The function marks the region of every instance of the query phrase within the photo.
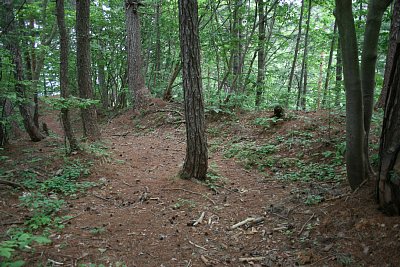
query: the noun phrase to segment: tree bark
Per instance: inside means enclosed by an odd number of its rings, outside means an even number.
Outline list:
[[[79,94],[80,98],[89,100],[93,99],[93,91],[91,78],[90,45],[89,26],[90,4],[90,0],[76,0],[76,24],[77,46],[77,73]],[[91,141],[96,141],[100,139],[100,131],[97,124],[97,115],[95,105],[91,105],[88,107],[81,108],[81,114],[83,125],[84,135]]]
[[[198,21],[198,9],[197,0],[179,0],[179,24],[182,65],[184,95],[186,130],[187,144],[185,161],[181,173],[181,178],[193,178],[201,180],[205,180],[207,175],[208,161],[207,141],[205,133],[205,126],[204,107],[202,91],[201,71],[200,62],[200,47]]]
[[[291,69],[289,77],[287,96],[286,103],[286,107],[288,107],[289,106],[290,94],[292,86],[293,79],[296,66],[299,49],[301,37],[302,28],[302,24],[304,11],[304,0],[302,0],[301,9],[298,28],[299,26],[297,37],[293,60]]]
[[[391,2],[393,0],[369,0],[368,7],[368,11],[363,46],[361,61],[361,81],[363,94],[364,116],[364,123],[365,139],[364,150],[365,154],[367,175],[371,178],[373,175],[373,171],[369,161],[368,148],[370,128],[373,109],[374,101],[375,78],[378,44],[379,34],[381,26],[383,14]]]
[[[138,9],[141,4],[139,0],[126,0],[126,18],[127,40],[128,64],[128,86],[134,98],[133,101],[133,107],[136,112],[140,112],[142,110],[147,108],[150,100],[150,93],[148,89],[145,85],[145,81],[142,68],[143,68],[143,63],[141,53],[141,43],[140,24],[140,20],[139,16]]]
[[[258,13],[259,21],[258,28],[259,32],[258,41],[258,50],[257,54],[258,58],[258,64],[257,81],[256,86],[257,84],[255,104],[257,108],[258,106],[259,108],[261,100],[263,92],[264,81],[265,77],[265,40],[266,36],[265,31],[266,18],[265,13],[265,5],[264,0],[259,0],[258,3]]]
[[[336,107],[339,107],[340,103],[340,97],[342,88],[343,74],[342,57],[340,39],[338,36],[337,52],[336,59],[336,66],[335,75],[336,73],[335,82],[335,100],[334,102]]]
[[[56,10],[57,22],[59,30],[60,36],[60,91],[62,99],[68,99],[69,95],[68,72],[68,49],[69,51],[68,42],[68,36],[65,21],[64,0],[56,0]],[[61,109],[61,116],[62,124],[64,131],[66,139],[68,140],[70,151],[75,151],[79,149],[78,143],[72,128],[70,119],[69,108],[65,107]]]
[[[364,139],[364,116],[362,98],[362,92],[359,67],[357,42],[351,0],[336,0],[336,16],[338,24],[341,45],[341,49],[343,57],[343,65],[344,79],[346,91],[346,158],[347,178],[352,189],[354,190],[366,179],[365,166]]]
[[[24,85],[24,81],[23,64],[21,52],[19,44],[19,39],[15,32],[15,24],[13,16],[13,5],[12,1],[8,0],[9,1],[4,1],[3,5],[6,10],[5,14],[6,16],[5,21],[11,22],[8,26],[7,34],[9,35],[6,42],[6,46],[13,56],[13,63],[15,67],[15,71],[14,74],[16,83],[15,86],[16,94],[20,101],[18,105],[23,121],[24,127],[29,136],[32,141],[36,142],[41,140],[46,137],[40,132],[39,128],[35,125],[29,104],[26,101],[26,86]]]
[[[385,104],[388,86],[389,86],[389,82],[391,70],[393,66],[393,61],[395,50],[397,45],[396,38],[397,33],[400,28],[400,1],[395,1],[393,7],[393,13],[392,17],[389,43],[388,54],[386,60],[386,64],[384,76],[384,81],[382,90],[379,98],[375,106],[377,108],[383,108]]]
[[[395,50],[393,54],[389,49],[388,54],[394,57],[390,60],[394,63],[386,67],[391,69],[390,76],[389,76],[383,123],[380,146],[380,159],[377,189],[377,196],[380,207],[387,213],[391,215],[400,215],[400,131],[400,36],[400,32],[397,27],[397,38]]]
[[[330,51],[329,55],[328,64],[327,68],[325,81],[323,94],[322,101],[322,107],[325,108],[326,108],[327,99],[329,87],[329,83],[331,70],[333,58],[333,54],[335,46],[335,41],[337,37],[336,35],[337,29],[337,23],[336,19],[334,25],[333,36],[331,42]]]

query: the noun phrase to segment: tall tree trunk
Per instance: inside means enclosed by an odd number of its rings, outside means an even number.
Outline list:
[[[368,7],[368,11],[364,39],[361,61],[361,81],[363,94],[364,114],[364,122],[365,140],[364,149],[366,164],[367,175],[371,178],[374,174],[369,159],[368,148],[370,128],[373,109],[374,101],[375,78],[378,44],[379,34],[381,26],[383,15],[392,0],[369,0]]]
[[[259,0],[258,3],[258,15],[259,19],[258,28],[259,32],[258,41],[258,64],[257,81],[256,86],[257,84],[255,104],[257,108],[258,106],[259,108],[261,100],[263,92],[264,83],[265,75],[265,36],[266,38],[265,29],[266,18],[265,13],[265,5],[264,0]]]
[[[335,41],[337,37],[336,35],[337,29],[337,23],[336,19],[334,25],[333,36],[331,42],[330,51],[329,55],[328,64],[327,68],[325,81],[323,94],[322,101],[322,107],[325,108],[326,108],[327,98],[329,87],[329,83],[331,70],[333,58],[333,54],[335,46]]]
[[[400,130],[400,36],[399,28],[396,29],[392,27],[392,30],[396,30],[396,33],[391,33],[397,35],[397,46],[394,48],[395,52],[389,50],[387,54],[393,57],[391,60],[392,64],[385,67],[391,69],[389,77],[385,107],[384,117],[381,137],[379,157],[380,159],[378,180],[377,187],[377,197],[379,204],[384,211],[391,215],[400,215]]]
[[[311,2],[311,0],[309,0],[308,5],[308,12],[306,26],[305,40],[303,57],[302,64],[302,68],[300,78],[299,96],[298,106],[303,110],[307,109],[306,108],[306,103],[307,83],[307,73],[308,75],[307,69],[308,63],[307,65],[308,51],[308,41],[310,25],[311,11],[312,7]]]
[[[320,58],[321,56],[321,60],[319,66],[319,75],[317,87],[317,102],[316,107],[318,111],[321,107],[321,101],[322,89],[323,71],[323,63],[325,55],[324,52],[322,52]]]
[[[133,102],[133,107],[136,112],[140,112],[141,110],[146,109],[149,103],[150,99],[150,93],[148,89],[145,85],[145,81],[142,68],[143,64],[141,53],[141,43],[140,24],[140,20],[139,16],[138,9],[141,4],[140,0],[126,0],[126,18],[127,40],[128,64],[128,85],[129,89],[134,97]]]
[[[181,173],[181,177],[186,178],[193,178],[201,180],[205,180],[207,174],[208,162],[207,141],[205,133],[205,127],[204,108],[202,90],[200,59],[200,47],[198,21],[198,9],[197,0],[179,0],[179,24],[182,65],[184,95],[186,130],[187,144],[185,161]]]
[[[354,21],[352,10],[352,0],[336,0],[336,16],[338,24],[341,45],[341,49],[343,57],[343,68],[346,93],[346,159],[347,177],[350,185],[353,190],[357,188],[366,178],[365,167],[364,138],[364,116],[362,98],[362,93],[359,67],[357,42]]]
[[[172,73],[167,86],[164,92],[163,96],[163,100],[167,101],[171,101],[172,99],[172,91],[173,85],[178,75],[182,68],[182,66],[181,62],[177,62]]]
[[[340,97],[342,88],[343,74],[342,57],[340,39],[338,36],[337,52],[336,59],[336,68],[335,73],[336,71],[335,84],[335,100],[334,102],[336,107],[339,107],[340,103]]]
[[[156,87],[160,75],[161,67],[161,34],[160,23],[162,8],[162,0],[158,0],[156,4],[155,11],[155,29],[156,33],[155,52],[155,61],[154,74],[153,87]]]
[[[39,128],[35,125],[29,104],[25,102],[27,96],[25,95],[26,89],[24,82],[23,63],[19,43],[19,39],[16,32],[14,19],[13,14],[13,3],[11,0],[7,0],[2,3],[5,9],[6,21],[10,22],[8,26],[7,34],[9,35],[5,44],[7,48],[13,56],[13,63],[15,67],[15,71],[14,75],[16,81],[15,88],[17,96],[21,100],[18,106],[20,112],[23,119],[23,123],[26,131],[32,141],[36,142],[41,140],[46,137],[40,132]]]
[[[90,47],[89,28],[90,0],[76,0],[76,24],[77,46],[77,73],[79,94],[80,98],[89,100],[93,99],[93,91],[91,77]],[[91,105],[85,108],[81,108],[81,114],[83,125],[84,135],[91,141],[96,141],[100,139],[100,131],[97,124],[97,115],[95,105]]]
[[[292,86],[295,70],[297,61],[300,43],[302,30],[302,25],[304,10],[304,0],[302,0],[300,16],[299,21],[297,38],[296,43],[292,65],[289,77],[287,96],[286,103],[286,107],[288,107],[289,106],[290,94]]]
[[[60,36],[60,85],[61,97],[67,100],[69,96],[68,79],[68,53],[69,49],[68,44],[68,36],[65,21],[64,0],[56,0],[56,10],[57,22],[59,30]],[[69,112],[69,107],[65,107],[61,109],[61,118],[64,131],[67,140],[71,151],[75,151],[79,149],[77,140],[75,137],[71,124]]]
[[[379,98],[375,106],[377,108],[383,108],[386,100],[387,90],[389,86],[390,75],[393,64],[393,60],[395,51],[397,44],[397,33],[400,28],[400,1],[395,1],[393,7],[393,12],[391,24],[391,28],[389,38],[389,45],[384,76],[384,81],[381,93]]]

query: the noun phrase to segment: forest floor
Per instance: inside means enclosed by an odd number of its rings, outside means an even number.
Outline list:
[[[62,166],[68,160],[76,170],[83,164],[90,164],[90,174],[79,178],[79,182],[93,182],[91,188],[65,195],[65,203],[58,209],[58,228],[50,231],[51,244],[29,245],[13,256],[23,259],[27,266],[296,266],[301,265],[324,266],[400,266],[400,227],[398,218],[386,216],[378,210],[374,198],[374,181],[368,182],[352,193],[346,180],[343,160],[344,136],[344,116],[338,113],[320,112],[288,112],[284,121],[272,119],[270,111],[225,113],[212,111],[207,114],[207,129],[209,148],[209,180],[205,182],[178,179],[177,175],[185,158],[185,130],[181,108],[177,104],[154,105],[144,116],[136,117],[129,111],[102,119],[102,143],[87,145],[84,151],[65,158],[63,136],[56,112],[46,111],[41,118],[47,123],[52,134],[42,142],[32,143],[26,137],[11,142],[0,154],[8,157],[2,164],[2,177],[26,185],[21,190],[0,184],[0,241],[9,239],[10,228],[19,227],[33,216],[34,207],[21,205],[21,195],[34,195],[29,190],[29,181],[52,188],[61,188],[45,182],[50,177],[64,177]],[[57,192],[50,190],[49,199],[57,199]],[[36,222],[38,228],[47,223]],[[375,130],[375,140],[379,133]]]

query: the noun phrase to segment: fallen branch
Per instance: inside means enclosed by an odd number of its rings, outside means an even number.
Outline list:
[[[112,136],[122,137],[126,137],[130,132],[130,131],[127,132],[119,134],[113,134]]]
[[[203,255],[201,255],[200,258],[203,263],[208,267],[210,267],[214,265]]]
[[[266,259],[266,257],[242,257],[244,258],[239,258],[239,261],[242,262],[260,261],[262,261]]]
[[[204,250],[207,251],[207,249],[206,248],[196,244],[193,242],[189,240],[188,242],[192,245],[196,247]]]
[[[194,192],[186,189],[180,188],[164,188],[161,190],[175,190],[182,191],[193,194],[202,196],[203,197],[210,201],[213,205],[216,205],[215,201],[214,201],[205,195],[200,193]]]
[[[315,214],[314,212],[311,217],[304,223],[302,227],[298,233],[298,236],[300,236],[304,230],[305,226],[314,218]]]
[[[263,219],[265,218],[261,217],[256,218],[250,217],[246,219],[231,226],[230,229],[231,230],[233,230],[239,227],[248,223],[255,224],[259,223],[265,220]]]
[[[92,193],[93,196],[102,200],[106,201],[110,201],[110,199],[105,198],[96,194]]]

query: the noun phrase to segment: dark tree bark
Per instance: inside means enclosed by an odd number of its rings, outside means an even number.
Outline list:
[[[266,22],[265,9],[265,5],[264,0],[259,0],[258,3],[258,18],[259,16],[258,31],[259,35],[258,36],[258,49],[257,53],[258,59],[258,66],[257,81],[256,98],[255,103],[256,107],[259,107],[261,100],[263,92],[264,81],[265,77],[265,43],[266,35],[265,26]]]
[[[290,94],[292,86],[294,75],[295,70],[298,56],[299,49],[301,37],[302,28],[302,24],[304,11],[304,0],[302,0],[300,17],[299,20],[298,31],[296,43],[292,65],[289,77],[288,88],[288,93],[286,102],[286,106],[287,108],[289,104]]]
[[[173,85],[176,79],[182,68],[182,66],[181,62],[177,62],[172,73],[167,86],[164,92],[163,96],[163,100],[167,101],[171,101],[172,99],[172,91]]]
[[[342,58],[341,49],[340,39],[338,36],[337,52],[336,59],[336,63],[335,76],[336,74],[335,81],[335,99],[334,103],[337,108],[340,104],[340,97],[342,88],[343,74]]]
[[[391,71],[393,64],[393,60],[395,51],[397,44],[396,37],[398,32],[400,28],[400,1],[395,1],[393,7],[393,13],[392,17],[390,35],[388,53],[386,60],[386,64],[384,76],[384,81],[382,90],[379,98],[376,104],[376,108],[383,108],[386,100],[387,91],[389,84],[389,80]]]
[[[363,96],[364,114],[365,147],[364,150],[366,162],[366,169],[368,177],[373,177],[374,175],[369,159],[368,151],[369,135],[374,102],[375,80],[376,64],[377,58],[378,42],[381,25],[384,12],[388,7],[392,0],[369,0],[368,7],[368,11],[362,52],[361,63],[361,80]]]
[[[380,159],[377,189],[377,196],[379,204],[383,210],[391,215],[400,215],[400,31],[397,27],[395,35],[397,35],[396,42],[395,53],[389,50],[388,54],[394,58],[390,59],[393,64],[385,67],[391,69],[391,70],[388,80],[388,84],[385,108],[383,125],[380,143]]]
[[[343,69],[346,92],[346,159],[347,177],[350,185],[353,190],[357,188],[366,178],[365,166],[364,139],[364,117],[361,85],[356,34],[352,8],[352,0],[336,0],[336,16],[338,24],[341,45],[341,49],[343,57]]]
[[[129,89],[134,97],[133,102],[133,107],[136,112],[140,112],[142,110],[147,108],[150,100],[150,93],[148,89],[145,85],[145,81],[142,68],[143,68],[143,63],[141,53],[141,43],[140,24],[140,20],[139,16],[138,9],[141,4],[139,0],[126,0],[126,18],[127,40],[128,64],[128,85]]]
[[[322,100],[322,107],[325,108],[326,108],[327,98],[329,87],[329,83],[331,74],[331,70],[333,58],[333,54],[335,46],[335,41],[337,37],[336,35],[337,29],[337,24],[336,19],[334,25],[333,35],[331,43],[329,56],[327,69],[326,74],[325,82],[324,87],[323,95]]]
[[[13,4],[11,0],[7,0],[2,3],[6,11],[5,12],[6,17],[5,20],[11,22],[8,26],[7,34],[8,34],[5,45],[10,52],[13,56],[13,63],[15,67],[15,72],[14,74],[16,82],[15,88],[17,96],[20,100],[20,103],[18,104],[19,110],[23,119],[23,123],[26,131],[30,137],[31,140],[35,142],[40,141],[46,137],[40,132],[39,128],[35,125],[29,104],[26,103],[26,87],[24,84],[24,80],[23,65],[22,56],[19,44],[19,39],[15,30],[15,25],[13,9]]]
[[[89,100],[93,99],[93,93],[91,77],[90,43],[89,28],[90,0],[76,0],[76,24],[77,46],[77,73],[79,94],[80,98]],[[84,135],[91,141],[96,141],[100,139],[100,131],[97,124],[97,115],[95,105],[90,106],[85,108],[81,108],[81,114],[83,125]]]
[[[69,51],[68,42],[68,36],[66,27],[65,23],[64,0],[56,0],[56,10],[57,22],[59,30],[60,36],[60,85],[61,97],[67,100],[69,96],[68,79],[68,49]],[[69,143],[70,150],[75,151],[79,149],[77,140],[75,137],[71,124],[69,112],[69,107],[61,108],[61,118],[65,136]]]
[[[181,177],[186,178],[193,178],[201,180],[205,180],[207,175],[208,161],[207,141],[205,133],[205,127],[204,108],[202,92],[201,70],[200,63],[200,48],[198,18],[198,7],[197,0],[179,0],[179,24],[182,65],[184,95],[186,130],[187,144],[185,161],[181,173]]]
[[[156,33],[155,52],[155,56],[154,54],[155,59],[154,70],[153,87],[156,87],[160,74],[161,68],[161,35],[160,24],[160,20],[162,13],[162,0],[158,0],[155,7],[155,29]]]

